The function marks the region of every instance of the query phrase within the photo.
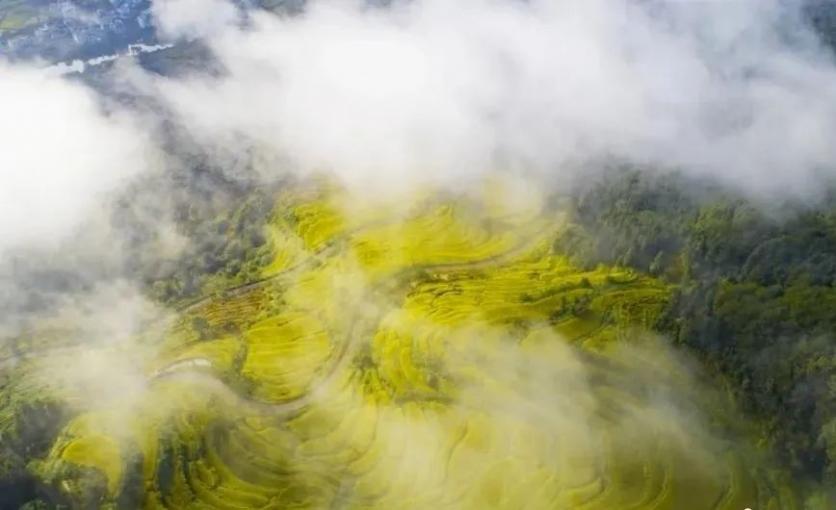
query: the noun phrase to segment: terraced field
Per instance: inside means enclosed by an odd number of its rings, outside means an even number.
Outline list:
[[[0,0],[0,35],[7,31],[19,29],[38,22],[39,6],[32,6],[32,2],[27,2],[24,0]]]
[[[155,508],[473,508],[692,509],[795,508],[794,497],[747,437],[729,401],[650,333],[672,291],[656,279],[616,267],[578,268],[552,249],[552,241],[565,222],[558,213],[537,207],[507,207],[492,199],[425,195],[397,208],[346,210],[335,188],[287,192],[280,198],[270,232],[275,258],[258,281],[191,304],[157,334],[138,342],[136,392],[106,404],[84,403],[35,470],[78,502],[90,487],[99,487],[98,505]]]

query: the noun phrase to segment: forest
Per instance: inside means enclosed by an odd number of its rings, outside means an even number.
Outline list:
[[[777,202],[732,192],[676,173],[661,174],[621,168],[584,187],[569,203],[578,227],[565,232],[555,243],[582,264],[616,263],[653,274],[677,285],[672,302],[657,327],[674,341],[692,351],[729,380],[737,401],[757,420],[783,460],[799,475],[830,486],[836,486],[836,341],[833,337],[836,321],[836,188],[830,187],[812,204],[787,199]]]

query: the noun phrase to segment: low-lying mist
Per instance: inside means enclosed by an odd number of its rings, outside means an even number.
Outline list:
[[[323,429],[350,419],[377,435],[340,437],[343,457],[368,448],[373,475],[357,487],[323,495],[331,502],[362,505],[389,490],[414,507],[577,507],[590,495],[608,494],[604,485],[556,495],[564,477],[574,488],[601,479],[621,488],[640,485],[629,473],[686,465],[665,483],[717,489],[739,474],[726,454],[729,449],[761,462],[774,482],[773,459],[746,440],[735,404],[691,358],[633,325],[606,349],[589,349],[531,325],[555,316],[515,317],[511,329],[498,328],[489,313],[507,313],[501,306],[475,315],[468,327],[437,330],[441,353],[421,387],[432,395],[403,393],[369,375],[385,356],[374,329],[357,333],[347,318],[396,317],[422,280],[443,281],[427,308],[443,310],[446,296],[467,293],[432,271],[460,270],[478,281],[502,256],[496,247],[558,265],[560,243],[545,237],[531,254],[513,243],[546,215],[555,226],[564,221],[558,201],[612,167],[629,166],[651,172],[672,172],[761,203],[817,204],[836,179],[836,68],[833,54],[805,19],[802,3],[773,0],[724,2],[511,0],[310,1],[294,15],[247,7],[229,0],[153,0],[153,19],[167,48],[155,53],[183,60],[183,72],[162,73],[128,56],[76,74],[59,74],[42,62],[0,62],[0,333],[4,349],[0,372],[40,354],[38,335],[58,336],[75,361],[45,352],[31,384],[48,389],[77,414],[114,410],[97,425],[74,425],[77,434],[123,431],[114,450],[141,451],[141,430],[164,430],[159,437],[222,437],[203,418],[229,405],[231,429],[280,427],[273,439],[301,493],[363,477],[309,445]],[[248,352],[213,353],[254,334],[247,328],[268,319],[247,307],[246,293],[265,284],[263,302],[290,307],[310,281],[327,280],[299,309],[356,340],[349,369],[306,399],[320,423],[281,428],[257,400],[259,379],[195,375],[187,390],[173,388],[167,369],[191,362],[201,374],[212,355],[241,372]],[[532,282],[521,310],[566,291],[570,296],[614,289],[639,276],[577,266],[584,280],[554,283],[542,296],[529,297],[547,277],[540,266],[524,269]],[[461,220],[455,200],[481,198],[487,188],[503,198]],[[280,232],[276,225],[306,221],[296,202],[280,194],[290,188],[313,213],[309,231]],[[577,312],[578,323],[617,321],[626,306]],[[332,232],[399,223],[358,241],[333,241]],[[217,311],[239,297],[241,320],[215,325]],[[181,346],[218,340],[192,359]],[[204,69],[188,66],[190,50],[199,46]],[[387,292],[372,292],[386,277],[394,280]],[[651,301],[662,291],[643,281]],[[171,431],[160,424],[173,416],[180,420]],[[431,222],[457,227],[456,238]],[[513,489],[503,478],[531,480]],[[772,488],[764,501],[785,501]],[[339,196],[319,202],[322,188]],[[177,455],[153,449],[166,463]],[[613,476],[607,465],[628,466]],[[307,372],[294,385],[308,388]]]

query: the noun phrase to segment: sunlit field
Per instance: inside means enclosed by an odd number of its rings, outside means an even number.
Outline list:
[[[60,490],[80,502],[94,492],[110,504],[141,502],[148,508],[442,508],[689,509],[796,508],[792,491],[741,422],[734,405],[713,376],[700,372],[650,334],[671,294],[670,285],[623,267],[580,268],[552,247],[554,238],[568,225],[563,214],[545,207],[504,203],[496,191],[473,196],[426,193],[400,206],[369,206],[349,211],[339,188],[323,185],[282,191],[267,229],[272,259],[257,280],[207,295],[150,325],[135,342],[101,349],[99,361],[119,360],[133,369],[129,394],[96,404],[62,367],[78,354],[70,347],[42,358],[24,360],[18,367],[20,391],[42,391],[78,403],[79,410],[58,435],[47,456],[32,467],[46,479],[61,479]]]

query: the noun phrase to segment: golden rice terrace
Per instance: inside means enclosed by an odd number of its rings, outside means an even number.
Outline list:
[[[140,504],[145,508],[258,509],[619,509],[726,510],[795,508],[794,495],[746,430],[725,393],[649,334],[670,298],[671,289],[659,280],[619,267],[579,268],[551,247],[566,221],[554,211],[505,203],[497,189],[477,199],[425,193],[405,205],[345,208],[338,189],[323,187],[288,190],[278,198],[269,233],[273,255],[260,280],[207,296],[152,325],[134,344],[102,347],[101,359],[129,359],[136,370],[136,391],[97,407],[62,377],[60,367],[80,362],[71,345],[22,362],[15,370],[41,375],[20,379],[18,392],[39,384],[69,402],[81,402],[44,457],[30,468],[78,502],[91,486],[101,487],[97,506]]]

